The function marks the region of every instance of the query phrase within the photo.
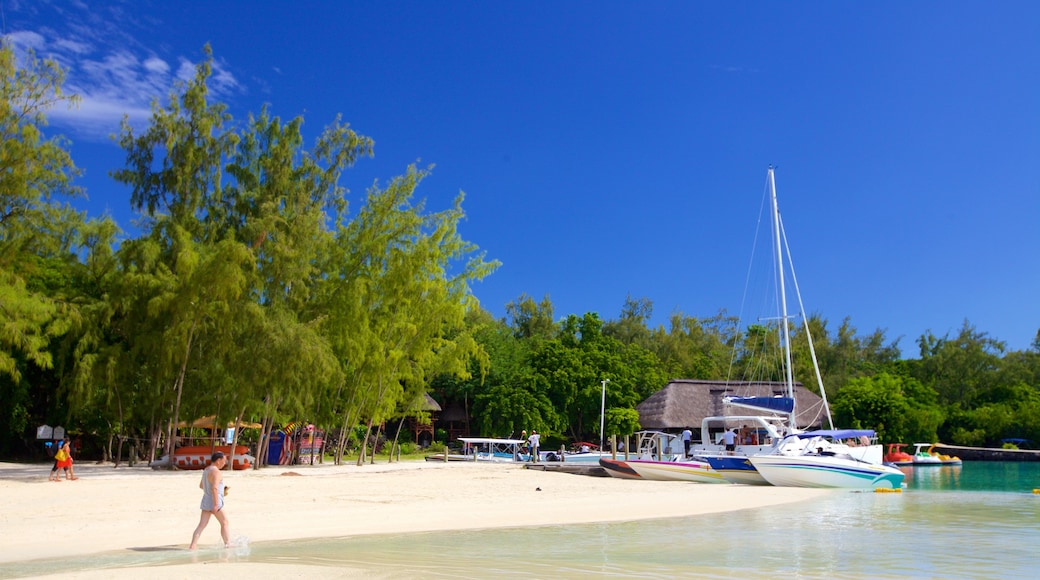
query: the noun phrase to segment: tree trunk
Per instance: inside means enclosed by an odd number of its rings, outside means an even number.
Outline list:
[[[398,456],[398,463],[400,460],[400,451],[399,436],[401,432],[404,421],[403,418],[398,424],[398,425],[389,455],[391,464],[393,461],[394,452],[396,449]]]
[[[170,458],[169,468],[172,470],[175,464],[173,460],[174,442],[176,431],[176,426],[178,421],[185,374],[190,357],[194,333],[197,323],[197,319],[193,319],[192,326],[189,334],[185,353],[177,379],[175,383],[176,397],[175,405],[173,411],[173,417],[169,424],[167,431],[167,439],[165,447],[166,453]]]
[[[124,438],[122,435],[116,435],[117,443],[116,447],[116,451],[113,458],[114,460],[114,468],[118,468],[121,461],[122,457]],[[133,458],[131,457],[128,461],[128,466],[133,467]]]

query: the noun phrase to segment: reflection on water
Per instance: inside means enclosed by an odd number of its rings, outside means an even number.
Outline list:
[[[908,475],[908,489],[902,494],[836,491],[816,501],[722,514],[639,522],[378,536],[245,545],[244,550],[214,550],[193,554],[185,552],[123,552],[90,557],[0,566],[0,577],[16,577],[81,570],[224,561],[270,564],[307,564],[327,567],[334,576],[336,568],[351,567],[385,578],[487,578],[496,576],[570,578],[607,575],[623,578],[726,578],[757,575],[806,578],[1035,578],[1035,546],[1040,545],[1040,496],[1030,493],[1040,478],[1040,464],[966,463],[963,467],[918,468]]]
[[[947,490],[960,489],[960,477],[963,466],[903,466],[899,468],[905,475],[905,483],[907,488],[914,489]]]
[[[966,462],[961,466],[934,466],[900,467],[905,474],[908,489],[932,490],[990,491],[1029,492],[1035,488],[1040,487],[1040,462]]]

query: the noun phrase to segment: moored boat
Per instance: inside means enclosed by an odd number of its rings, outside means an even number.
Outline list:
[[[903,450],[906,444],[898,443],[887,445],[887,450],[884,456],[884,462],[897,466],[906,466],[913,465],[913,456]]]
[[[881,445],[873,441],[875,434],[873,430],[834,430],[822,378],[816,358],[808,322],[803,315],[804,328],[827,420],[833,429],[789,434],[772,453],[748,456],[748,460],[765,480],[776,486],[855,488],[901,488],[905,475],[895,467],[884,464]],[[785,361],[784,368],[787,381],[793,383],[789,320],[786,301],[784,263],[787,262],[796,294],[798,289],[785,232],[780,217],[775,184],[774,169],[770,166],[767,179],[772,217],[772,232],[778,302],[780,309],[779,326]],[[802,303],[799,293],[798,304]]]
[[[912,458],[912,465],[917,466],[953,466],[962,465],[962,461],[959,457],[939,453],[934,451],[935,444],[927,443],[914,443],[915,452]]]
[[[660,481],[683,481],[703,483],[723,483],[727,481],[704,460],[687,458],[684,453],[684,446],[679,435],[657,431],[642,431],[637,434],[637,451],[628,458],[600,457],[599,464],[611,477]]]
[[[770,485],[767,481],[760,475],[748,459],[748,456],[773,453],[783,437],[782,433],[789,428],[790,417],[745,415],[708,417],[702,421],[701,431],[702,443],[691,447],[690,454],[694,460],[700,460],[709,463],[713,470],[732,483],[752,485]],[[740,443],[736,443],[732,452],[726,451],[724,443],[712,443],[712,436],[717,437],[732,425],[743,425],[746,430]],[[791,404],[790,408],[793,412],[793,397],[789,397]]]
[[[850,445],[842,441],[874,437],[873,430],[820,430],[788,436],[776,454],[753,456],[748,458],[761,475],[770,483],[777,486],[858,489],[881,488],[900,489],[906,475],[895,467],[884,464],[880,444]]]
[[[708,462],[677,459],[669,461],[660,461],[641,459],[629,459],[629,460],[602,458],[598,462],[611,476],[626,479],[637,479],[657,481],[684,481],[702,483],[727,483],[720,473],[714,471]]]

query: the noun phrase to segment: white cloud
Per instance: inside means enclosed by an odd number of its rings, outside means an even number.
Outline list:
[[[187,82],[193,78],[195,73],[195,64],[183,57],[181,57],[176,75],[177,79]]]
[[[162,58],[164,46],[151,46],[147,28],[161,24],[153,22],[142,23],[133,13],[114,6],[89,8],[83,4],[58,2],[27,9],[21,16],[31,13],[38,24],[5,36],[21,55],[31,47],[39,57],[55,59],[66,71],[65,92],[80,96],[80,106],[72,111],[60,106],[49,111],[48,116],[53,125],[89,139],[105,139],[118,132],[125,114],[133,126],[142,126],[150,116],[152,100],[164,102],[175,82],[194,79],[195,65],[188,57]],[[209,86],[213,94],[225,96],[241,92],[242,87],[226,63],[214,60]]]
[[[153,56],[144,61],[144,67],[150,74],[167,75],[170,69],[169,65],[162,59]]]
[[[76,54],[87,54],[92,50],[90,45],[86,43],[67,39],[58,39],[53,44],[54,47],[59,50],[64,52]]]
[[[210,81],[211,87],[215,94],[229,94],[234,92],[240,88],[239,83],[230,71],[225,66],[222,61],[213,61],[212,74]]]
[[[37,51],[41,50],[46,46],[46,41],[43,35],[32,31],[16,31],[3,36],[17,51],[22,52],[26,49],[30,48]]]
[[[99,139],[105,139],[119,133],[121,121],[125,115],[129,123],[134,127],[139,129],[145,126],[151,115],[150,106],[129,106],[125,100],[114,100],[107,95],[81,95],[81,101],[76,108],[57,107],[48,112],[48,119],[56,124],[75,127],[80,134]]]

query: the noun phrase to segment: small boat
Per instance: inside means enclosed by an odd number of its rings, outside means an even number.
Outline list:
[[[912,465],[917,466],[957,466],[962,465],[962,460],[957,457],[939,453],[934,451],[935,444],[925,443],[914,443],[915,452],[912,458]]]
[[[446,461],[474,461],[474,457],[460,454],[453,454],[449,453]],[[425,461],[437,461],[441,462],[445,461],[445,453],[433,453],[425,456]]]
[[[914,460],[913,456],[902,450],[907,444],[898,443],[893,444],[888,444],[884,458],[884,462],[897,466],[908,466],[913,465]]]
[[[875,437],[872,430],[847,430],[821,430],[791,435],[787,439],[791,442],[782,444],[778,454],[753,456],[748,459],[766,480],[775,486],[860,489],[879,488],[900,489],[906,475],[895,467],[884,464],[879,444],[849,446],[841,441]]]
[[[213,452],[222,451],[228,459],[232,469],[237,470],[250,469],[255,461],[254,457],[248,453],[248,448],[243,445],[236,446],[234,455],[232,454],[230,445],[196,445],[179,447],[173,452],[173,463],[178,469],[189,470],[202,470],[210,464]],[[169,467],[170,459],[168,455],[149,464],[154,468]]]
[[[458,439],[463,442],[463,455],[474,461],[497,462],[517,462],[529,460],[530,455],[523,450],[528,441],[522,439],[462,437]]]
[[[657,431],[642,431],[637,433],[637,450],[633,457],[628,459],[605,457],[599,458],[599,464],[610,476],[626,479],[638,479],[660,481],[685,481],[703,483],[727,483],[722,475],[714,470],[708,462],[698,459],[690,459],[685,456],[682,440],[678,435]]]
[[[720,474],[712,469],[708,462],[676,459],[669,461],[660,461],[637,459],[624,460],[618,459],[600,458],[599,463],[611,476],[626,479],[637,479],[659,481],[684,481],[702,483],[727,483],[726,479]]]

